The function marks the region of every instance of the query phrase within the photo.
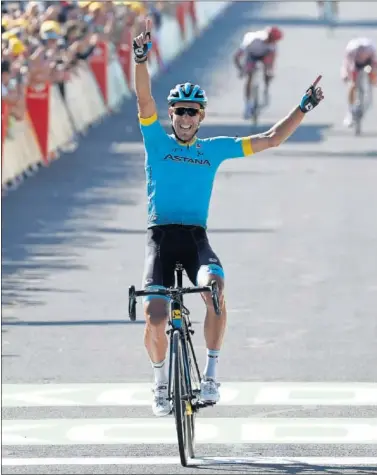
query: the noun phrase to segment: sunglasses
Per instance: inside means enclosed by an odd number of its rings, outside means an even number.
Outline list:
[[[175,115],[182,116],[183,116],[187,113],[188,116],[193,117],[200,113],[200,109],[192,108],[178,107],[173,109]]]

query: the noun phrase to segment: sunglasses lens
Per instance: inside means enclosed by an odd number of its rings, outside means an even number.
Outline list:
[[[186,112],[190,117],[192,117],[196,116],[199,112],[199,110],[194,108],[189,108],[179,107],[174,109],[174,113],[179,116],[183,116]]]

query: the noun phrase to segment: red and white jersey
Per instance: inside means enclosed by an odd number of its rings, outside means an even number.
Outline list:
[[[259,58],[264,56],[272,52],[274,52],[276,47],[275,44],[267,42],[267,31],[263,30],[252,32],[247,32],[244,36],[240,46],[239,50],[245,54],[250,56]]]
[[[368,53],[368,57],[374,62],[377,61],[377,52],[376,48],[371,39],[363,37],[355,38],[350,40],[346,47],[345,53],[347,60],[354,61],[352,62],[358,61],[359,53],[361,47],[364,47],[363,50]]]

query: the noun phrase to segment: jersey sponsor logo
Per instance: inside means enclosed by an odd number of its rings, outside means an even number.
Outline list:
[[[204,166],[211,166],[210,162],[208,160],[204,159],[200,159],[185,157],[177,155],[176,155],[169,154],[164,157],[164,160],[170,160],[176,162],[181,162],[194,164]]]

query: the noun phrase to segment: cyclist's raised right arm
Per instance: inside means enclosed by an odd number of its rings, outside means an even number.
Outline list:
[[[150,19],[147,18],[144,32],[134,39],[133,43],[134,57],[135,61],[134,78],[138,107],[139,117],[145,119],[153,117],[156,113],[156,106],[151,91],[151,81],[147,64],[147,56],[151,39],[151,34],[150,32],[152,24]]]
[[[156,105],[151,92],[151,80],[147,64],[147,56],[150,45],[150,35],[151,21],[149,18],[146,22],[145,31],[133,40],[134,59],[135,61],[134,75],[135,89],[137,98],[139,119],[141,131],[143,136],[144,142],[147,147],[158,148],[166,136],[166,133],[158,120]]]
[[[151,83],[147,63],[140,64],[135,64],[135,72],[134,77],[138,108],[139,117],[145,119],[149,118],[155,115],[157,111],[155,102],[151,93]]]

